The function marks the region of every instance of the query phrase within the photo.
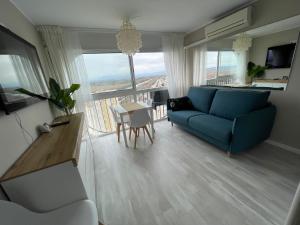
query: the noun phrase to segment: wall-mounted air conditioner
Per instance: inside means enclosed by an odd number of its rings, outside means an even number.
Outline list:
[[[206,38],[208,39],[212,39],[233,32],[251,25],[251,15],[252,7],[247,7],[228,16],[223,18],[220,20],[206,26],[205,29]]]

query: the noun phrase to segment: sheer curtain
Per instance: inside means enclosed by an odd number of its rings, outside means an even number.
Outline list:
[[[43,86],[43,82],[42,82],[35,76],[39,74],[40,73],[36,73],[34,68],[31,63],[29,59],[24,57],[20,55],[9,55],[10,59],[15,71],[16,75],[21,86],[26,89],[30,91],[32,91],[39,94],[43,94],[45,91],[45,87]]]
[[[207,85],[206,67],[206,55],[207,49],[206,45],[201,45],[194,48],[193,49],[193,86]]]
[[[181,96],[185,95],[188,89],[189,85],[189,77],[185,71],[185,62],[184,39],[184,34],[170,33],[172,34],[167,34],[163,35],[162,40],[163,49],[164,55],[164,59],[167,73],[168,81],[168,87],[169,93],[172,98]]]
[[[86,117],[92,114],[94,115],[95,110],[89,84],[88,77],[86,69],[78,36],[78,32],[66,29],[56,26],[39,26],[37,30],[41,33],[46,49],[46,59],[49,66],[48,71],[49,75],[59,82],[62,87],[69,87],[73,83],[79,83],[81,86],[79,90],[74,94],[74,99],[76,100],[76,104],[75,108],[76,112],[84,112]],[[88,125],[94,127],[98,127],[97,120],[87,119]]]

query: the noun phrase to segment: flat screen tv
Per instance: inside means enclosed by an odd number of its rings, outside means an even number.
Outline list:
[[[18,88],[24,88],[35,93],[42,94],[46,92],[42,69],[36,49],[33,45],[23,39],[4,27],[0,25],[0,110],[1,110],[8,114],[39,101],[39,100],[19,93],[15,91]]]
[[[290,68],[291,66],[295,50],[296,44],[297,43],[292,43],[290,44],[276,46],[268,48],[267,53],[266,61],[265,65],[268,69],[285,68]]]

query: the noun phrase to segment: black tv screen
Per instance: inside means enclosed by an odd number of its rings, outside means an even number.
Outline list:
[[[290,44],[283,45],[279,46],[276,46],[268,48],[267,52],[267,56],[265,66],[270,69],[277,68],[290,68],[293,59],[296,43],[292,43]]]
[[[18,88],[24,88],[34,93],[42,94],[46,92],[46,88],[43,76],[43,72],[36,49],[33,45],[23,39],[4,27],[0,25],[0,110],[5,111],[6,115],[14,111],[32,104],[38,101],[38,100],[19,93],[15,91]]]

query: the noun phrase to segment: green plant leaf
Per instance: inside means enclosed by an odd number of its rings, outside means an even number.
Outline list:
[[[69,87],[71,88],[64,89],[67,95],[69,95],[73,93],[80,88],[80,84],[73,84]]]
[[[42,99],[46,99],[54,105],[59,109],[67,113],[70,113],[73,108],[75,107],[76,101],[77,100],[73,100],[71,96],[74,92],[80,88],[80,84],[73,84],[69,87],[71,88],[61,89],[61,88],[57,82],[52,78],[50,78],[49,81],[49,85],[50,97],[48,98],[44,96],[37,94],[34,93],[22,88],[17,89],[15,90],[19,92],[30,96],[35,97]]]
[[[49,88],[51,95],[55,98],[57,98],[60,93],[61,89],[58,83],[52,78],[50,78],[49,81]]]

